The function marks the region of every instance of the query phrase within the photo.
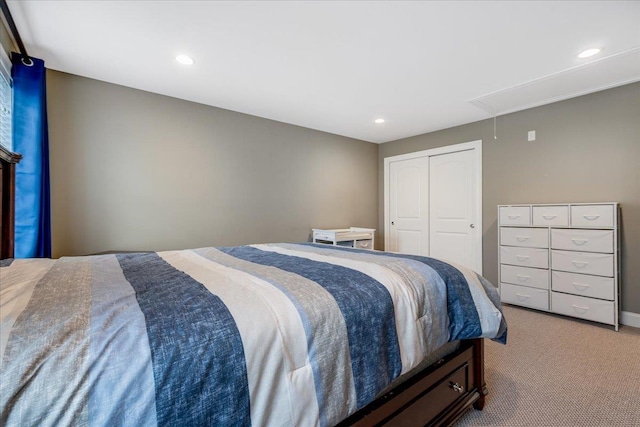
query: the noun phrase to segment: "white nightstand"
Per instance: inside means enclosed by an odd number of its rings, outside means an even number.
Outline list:
[[[351,227],[347,229],[332,229],[328,230],[324,229],[313,229],[313,242],[331,244],[338,246],[342,246],[374,250],[375,229],[354,227]]]

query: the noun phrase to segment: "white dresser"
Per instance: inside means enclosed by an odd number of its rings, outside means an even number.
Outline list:
[[[342,246],[373,250],[374,249],[375,235],[375,229],[352,227],[345,229],[312,229],[313,233],[313,243],[324,243]]]
[[[619,303],[619,264],[618,203],[573,203],[567,204],[498,205],[499,255],[499,285],[501,298],[503,302],[613,325],[618,331]]]

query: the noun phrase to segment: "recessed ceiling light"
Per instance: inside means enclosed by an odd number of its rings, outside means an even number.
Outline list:
[[[586,50],[585,50],[578,55],[578,58],[584,59],[595,55],[599,53],[602,50],[599,48],[591,48]]]
[[[185,65],[192,65],[194,62],[193,58],[183,54],[179,55],[175,58],[177,62],[178,62]]]
[[[379,118],[374,121],[374,122],[378,124],[384,123],[385,121],[385,119],[381,118]]]

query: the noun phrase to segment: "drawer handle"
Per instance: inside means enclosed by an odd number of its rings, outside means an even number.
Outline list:
[[[463,393],[464,391],[464,387],[459,385],[458,383],[450,382],[450,387],[455,391],[459,393]]]
[[[589,307],[581,306],[573,304],[572,306],[576,312],[581,313],[583,313],[589,310],[591,308]]]
[[[530,237],[528,236],[516,236],[517,241],[522,242],[523,242],[530,239]]]
[[[526,281],[530,279],[530,276],[521,275],[517,274],[516,277],[521,281]]]
[[[517,260],[522,262],[528,260],[530,257],[531,256],[517,255],[516,256]]]
[[[588,264],[588,262],[586,262],[572,261],[572,262],[576,268],[583,268],[587,266]]]
[[[573,282],[572,283],[573,285],[577,290],[582,291],[583,291],[589,288],[591,286],[588,284],[584,284]]]
[[[558,216],[555,214],[551,214],[553,215],[548,214],[547,215],[543,215],[543,218],[546,220],[550,220],[555,218]]]
[[[601,216],[597,214],[592,214],[594,215],[583,215],[583,217],[587,220],[595,220],[599,218]]]
[[[521,217],[521,215],[508,215],[508,218],[513,220],[517,219]]]
[[[571,239],[573,243],[579,246],[583,245],[589,241],[588,239],[579,239],[573,238]]]
[[[519,300],[525,301],[526,300],[530,298],[530,296],[529,295],[519,294],[521,293],[516,293],[517,296]]]
[[[359,245],[360,247],[365,248],[369,246],[369,242],[360,242]]]

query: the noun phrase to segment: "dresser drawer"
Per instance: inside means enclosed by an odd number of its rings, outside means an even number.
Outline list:
[[[500,262],[503,264],[507,264],[527,267],[544,268],[548,268],[548,249],[528,248],[520,247],[500,246]]]
[[[548,248],[548,230],[539,228],[509,227],[500,227],[500,244],[510,246],[530,247],[539,248]]]
[[[502,283],[501,284],[501,300],[504,302],[544,310],[549,310],[549,291],[540,289]]]
[[[552,312],[566,315],[609,324],[614,324],[615,320],[615,306],[613,301],[607,301],[566,294],[554,292],[552,292],[551,299]]]
[[[371,239],[368,239],[364,240],[356,240],[355,245],[356,248],[367,249],[373,249],[372,241]]]
[[[606,254],[552,250],[552,269],[583,274],[592,274],[602,276],[613,277],[614,269],[613,254]]]
[[[552,249],[572,250],[586,252],[614,253],[614,238],[613,230],[593,230],[571,229],[551,229],[551,245]]]
[[[540,269],[507,265],[501,265],[500,276],[501,282],[544,289],[549,289],[549,271],[545,269]]]
[[[614,223],[614,218],[615,212],[614,205],[608,205],[579,205],[571,206],[571,223],[573,227],[613,227]]]
[[[560,206],[535,206],[532,208],[533,212],[533,225],[546,226],[569,226],[569,206],[565,205]]]
[[[503,206],[499,208],[499,225],[531,225],[530,207],[526,206],[522,207],[520,206]]]
[[[554,271],[552,273],[552,290],[586,297],[596,298],[610,300],[614,300],[615,290],[614,279],[609,277],[605,277]]]

